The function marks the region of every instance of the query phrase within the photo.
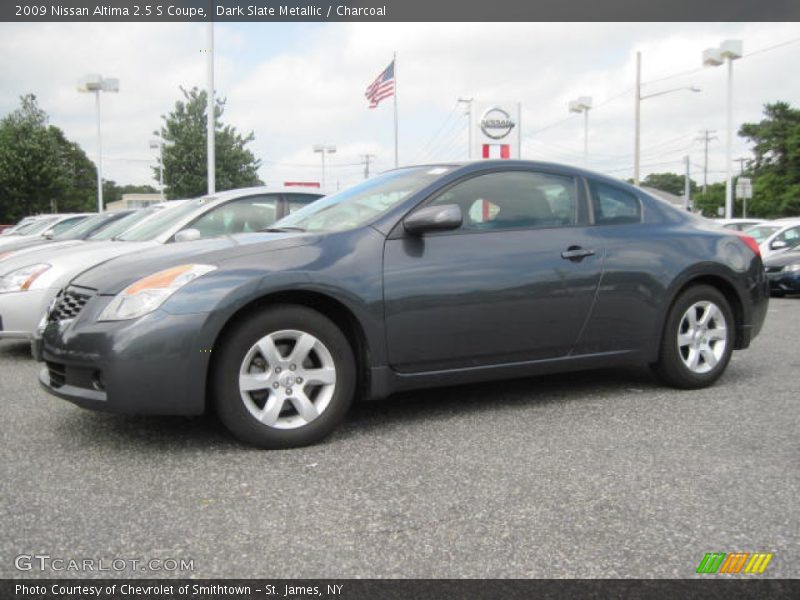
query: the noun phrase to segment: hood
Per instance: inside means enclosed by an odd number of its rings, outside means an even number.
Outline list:
[[[775,256],[769,257],[764,260],[765,266],[784,266],[797,263],[800,263],[800,251],[792,251],[779,254]]]
[[[116,294],[135,281],[162,270],[175,266],[189,263],[219,265],[238,257],[307,245],[315,242],[319,235],[294,232],[280,233],[263,233],[241,234],[189,242],[177,242],[118,257],[96,266],[80,274],[73,280],[73,284],[98,290],[100,294],[111,295]]]

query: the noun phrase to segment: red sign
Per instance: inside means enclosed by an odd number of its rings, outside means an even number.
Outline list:
[[[285,187],[299,187],[320,188],[322,185],[318,182],[310,182],[292,181],[283,182]]]

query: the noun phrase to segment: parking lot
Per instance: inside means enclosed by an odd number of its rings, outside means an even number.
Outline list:
[[[173,574],[198,577],[691,577],[705,552],[773,552],[765,577],[800,577],[800,406],[798,390],[800,299],[772,299],[765,329],[749,351],[735,353],[727,374],[714,388],[684,393],[658,386],[647,370],[622,370],[555,376],[425,392],[355,407],[346,424],[326,443],[305,449],[267,452],[236,443],[214,418],[134,418],[92,413],[46,395],[35,382],[38,366],[30,360],[26,344],[0,341],[0,396],[2,400],[2,577],[78,575],[14,569],[14,558],[23,553],[68,558],[185,558],[194,560],[194,571]],[[123,571],[126,576],[167,576],[173,573]]]

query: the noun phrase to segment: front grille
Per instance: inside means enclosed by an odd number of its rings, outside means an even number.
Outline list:
[[[769,273],[774,273],[781,272],[784,268],[784,266],[767,266],[766,268],[766,272]]]
[[[49,374],[50,384],[53,388],[60,388],[66,383],[66,369],[64,365],[56,363],[47,362],[48,374]]]
[[[79,292],[72,288],[66,288],[60,292],[51,311],[48,316],[48,322],[57,322],[76,318],[91,297],[91,293]]]

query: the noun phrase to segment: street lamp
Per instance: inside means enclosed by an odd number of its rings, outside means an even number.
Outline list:
[[[636,57],[636,74],[635,97],[635,140],[634,163],[634,185],[640,186],[640,140],[641,126],[640,105],[643,100],[676,92],[686,90],[697,93],[702,90],[694,86],[686,86],[674,88],[646,95],[642,95],[641,90],[642,85],[641,78],[641,52],[637,52]]]
[[[467,118],[468,124],[468,159],[471,160],[472,158],[472,110],[473,98],[461,98],[459,97],[457,101],[459,105],[460,104],[466,104],[467,108],[465,114]]]
[[[743,56],[743,44],[741,40],[726,40],[717,48],[709,48],[702,53],[703,65],[715,67],[727,63],[728,78],[727,83],[727,104],[726,111],[727,115],[726,136],[726,185],[725,218],[731,218],[733,213],[732,158],[733,128],[733,61]]]
[[[79,83],[77,90],[83,93],[94,93],[96,100],[97,136],[97,177],[98,199],[98,213],[103,212],[102,169],[102,147],[101,124],[100,97],[100,92],[110,92],[117,93],[119,90],[119,80],[114,78],[104,78],[98,74],[85,76]]]
[[[313,152],[321,154],[322,170],[322,178],[321,185],[323,193],[324,193],[326,189],[325,168],[325,154],[332,154],[336,152],[336,145],[317,144],[313,146]]]
[[[584,168],[588,167],[588,123],[589,111],[592,106],[592,98],[587,96],[582,96],[569,102],[569,112],[574,113],[584,113]]]
[[[161,200],[165,201],[164,190],[164,175],[163,152],[164,146],[172,145],[172,142],[168,142],[159,137],[149,140],[149,149],[158,149],[159,179],[159,185]]]

